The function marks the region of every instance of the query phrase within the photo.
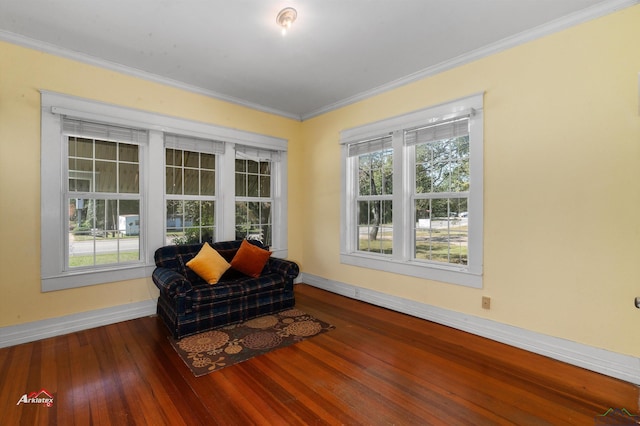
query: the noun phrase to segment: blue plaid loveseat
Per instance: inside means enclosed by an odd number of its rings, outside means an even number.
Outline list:
[[[215,285],[208,284],[186,266],[187,262],[198,254],[203,244],[194,244],[165,246],[157,249],[154,256],[156,267],[152,275],[153,281],[160,291],[157,307],[157,312],[176,339],[264,315],[288,309],[295,305],[293,282],[299,273],[299,266],[292,261],[271,257],[258,278],[252,278],[230,268]],[[210,243],[229,263],[241,245],[241,240]],[[263,248],[258,240],[249,242]]]

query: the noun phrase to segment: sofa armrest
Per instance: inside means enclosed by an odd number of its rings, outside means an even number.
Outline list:
[[[152,277],[153,281],[163,295],[171,299],[181,297],[185,297],[192,289],[191,283],[180,273],[172,269],[161,267],[157,267],[153,272]]]
[[[288,279],[294,280],[299,274],[299,266],[295,262],[284,259],[270,257],[267,265],[270,272],[279,274]]]

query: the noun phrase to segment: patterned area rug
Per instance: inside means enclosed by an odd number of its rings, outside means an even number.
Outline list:
[[[204,375],[241,362],[262,354],[290,345],[331,330],[335,327],[317,319],[306,313],[295,308],[274,314],[260,317],[241,323],[186,337],[177,341],[169,336],[171,344],[196,377]]]

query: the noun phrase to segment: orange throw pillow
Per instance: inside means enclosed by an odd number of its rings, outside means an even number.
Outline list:
[[[260,276],[261,272],[269,258],[272,252],[263,249],[243,240],[240,247],[231,262],[231,267],[241,272],[246,275],[256,278]]]

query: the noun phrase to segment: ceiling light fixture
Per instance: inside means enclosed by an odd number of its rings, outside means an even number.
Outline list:
[[[282,36],[286,35],[288,29],[290,29],[292,24],[297,18],[297,10],[291,7],[288,7],[281,10],[276,17],[276,21],[279,26],[282,27]]]

